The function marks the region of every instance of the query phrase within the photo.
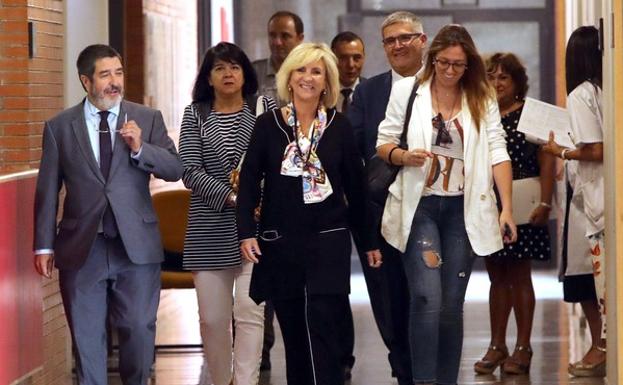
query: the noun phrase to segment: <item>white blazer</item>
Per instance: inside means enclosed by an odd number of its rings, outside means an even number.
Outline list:
[[[488,255],[503,248],[498,219],[499,215],[493,190],[493,177],[492,166],[505,161],[511,161],[506,149],[505,134],[502,127],[497,102],[492,99],[488,101],[486,113],[480,124],[480,134],[476,129],[475,121],[471,120],[465,95],[462,96],[462,122],[464,133],[464,216],[466,230],[473,250],[477,255]],[[422,194],[431,163],[429,158],[423,167],[403,167],[390,187],[383,215],[381,232],[388,243],[402,252],[405,252],[414,215]],[[390,143],[399,144],[409,96],[414,85],[415,77],[408,77],[397,82],[393,85],[385,119],[379,125],[377,147]],[[425,149],[430,151],[433,133],[432,122],[433,113],[432,109],[431,84],[428,80],[420,84],[413,106],[407,139],[409,149]]]

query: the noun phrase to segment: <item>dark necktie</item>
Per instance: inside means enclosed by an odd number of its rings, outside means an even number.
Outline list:
[[[107,119],[110,111],[101,111],[97,113],[100,115],[99,134],[100,164],[100,169],[106,181],[108,179],[112,157],[112,145],[109,125]],[[109,238],[114,238],[119,234],[113,213],[109,203],[108,203],[102,219],[102,225],[105,236]]]
[[[340,91],[343,96],[343,100],[341,108],[341,113],[346,113],[350,104],[350,102],[349,98],[351,94],[354,91],[350,88],[344,88]]]

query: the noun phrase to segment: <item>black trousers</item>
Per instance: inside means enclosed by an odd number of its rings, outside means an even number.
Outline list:
[[[339,331],[337,324],[342,304],[343,295],[307,295],[299,298],[272,301],[281,330],[285,346],[287,385],[343,385],[343,378],[340,361],[342,349],[338,340]]]
[[[341,350],[340,361],[342,369],[354,367],[355,358],[353,354],[354,350],[354,324],[352,311],[348,295],[345,294],[340,296],[339,303],[339,308],[337,320],[338,325],[338,338]]]
[[[388,244],[381,237],[380,248],[383,258],[383,262],[380,268],[371,268],[368,264],[367,256],[360,246],[361,244],[357,237],[354,237],[361,263],[374,317],[384,343],[389,351],[388,358],[392,371],[392,376],[397,377],[399,385],[412,384],[411,363],[408,333],[409,307],[409,293],[401,253]]]

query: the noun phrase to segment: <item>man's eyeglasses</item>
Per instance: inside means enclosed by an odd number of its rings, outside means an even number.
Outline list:
[[[405,45],[410,44],[415,38],[419,38],[423,33],[411,33],[409,34],[401,34],[397,36],[391,36],[383,39],[382,42],[384,46],[392,47],[398,44]]]
[[[96,127],[96,132],[101,133],[111,133],[109,132],[116,133],[120,133],[121,131],[121,129],[117,130],[116,128],[110,128],[106,130],[100,130],[99,127]],[[124,117],[124,123],[127,123],[128,121],[127,112]]]
[[[440,59],[437,58],[433,59],[432,63],[438,65],[441,70],[447,70],[451,65],[453,69],[453,70],[457,72],[461,72],[465,71],[468,67],[466,63],[460,62],[452,62],[444,59]]]
[[[453,141],[449,131],[448,130],[441,114],[442,113],[438,113],[434,118],[433,116],[432,123],[433,127],[437,130],[437,136],[435,142],[435,146],[440,146],[449,144],[453,143]]]

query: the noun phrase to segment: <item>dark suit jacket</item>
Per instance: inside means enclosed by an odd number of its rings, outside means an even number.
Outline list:
[[[112,208],[125,249],[131,260],[137,264],[162,262],[163,258],[162,246],[156,217],[151,200],[149,185],[151,175],[169,181],[176,181],[181,177],[183,169],[174,145],[168,135],[160,112],[132,102],[122,101],[119,115],[135,121],[142,130],[142,152],[138,161],[131,158],[129,148],[119,135],[115,141],[108,180],[104,179],[93,152],[88,135],[83,102],[64,111],[45,123],[43,135],[43,147],[35,198],[35,229],[34,250],[54,249],[55,263],[59,269],[76,269],[82,266],[90,251],[97,234],[99,224],[108,203]],[[64,184],[66,191],[61,222],[57,225],[58,192]],[[123,121],[119,117],[116,128],[121,129]]]
[[[366,162],[376,153],[376,142],[379,123],[384,119],[387,105],[389,100],[392,84],[391,70],[363,81],[357,86],[353,94],[353,98],[347,114],[353,128],[359,151]]]
[[[304,287],[309,294],[348,294],[349,286],[351,243],[349,229],[364,231],[365,207],[365,189],[361,159],[356,149],[351,127],[345,116],[333,110],[327,110],[327,127],[318,146],[317,154],[331,183],[333,193],[322,202],[310,204],[304,204],[302,192],[302,178],[280,175],[280,169],[285,148],[293,139],[292,129],[284,122],[280,110],[276,109],[258,117],[245,158],[241,172],[237,211],[238,232],[240,239],[256,237],[256,225],[253,214],[260,201],[262,178],[264,183],[261,218],[259,226],[259,243],[262,254],[254,268],[250,291],[251,297],[259,303],[265,299],[280,299],[304,296]]]

